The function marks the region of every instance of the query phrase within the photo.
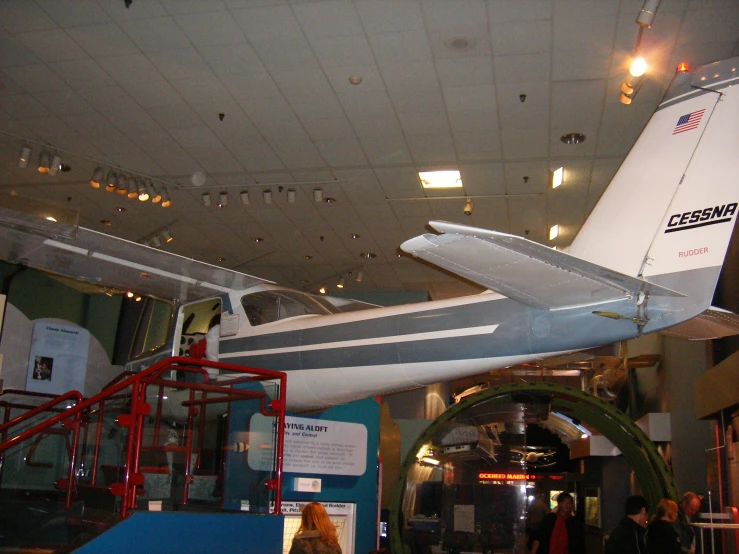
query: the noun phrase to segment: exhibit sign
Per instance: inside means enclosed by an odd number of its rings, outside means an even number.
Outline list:
[[[71,390],[83,391],[85,383],[90,335],[88,330],[74,325],[43,321],[34,324],[28,364],[26,387],[27,391],[56,394],[62,394]]]
[[[283,464],[283,472],[299,473],[359,476],[364,474],[366,469],[367,443],[367,429],[363,424],[288,416],[285,417]],[[251,417],[247,451],[248,463],[251,469],[263,471],[271,470],[273,457],[272,450],[275,419],[256,414]]]

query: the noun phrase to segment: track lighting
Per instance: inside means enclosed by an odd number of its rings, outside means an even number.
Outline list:
[[[629,73],[635,77],[639,77],[643,75],[646,71],[647,67],[647,63],[645,59],[641,57],[638,57],[633,60],[629,69]]]
[[[326,294],[326,287],[325,285],[321,285],[321,287],[319,289],[319,293],[322,294]]]
[[[105,189],[107,192],[114,192],[116,189],[116,176],[115,172],[111,171],[110,171],[107,176]]]
[[[264,190],[263,193],[263,199],[265,204],[271,204],[272,202],[272,192],[269,190]]]
[[[127,194],[128,185],[127,184],[127,179],[123,174],[119,174],[117,178],[116,195],[123,196]]]
[[[156,248],[160,248],[161,246],[161,242],[159,236],[155,234],[151,238],[151,245]]]
[[[287,192],[287,199],[288,203],[295,203],[296,201],[296,190],[294,189],[288,189]]]
[[[226,207],[228,204],[228,193],[226,192],[220,192],[219,197],[219,202],[218,206],[221,207]]]
[[[52,158],[49,168],[48,174],[52,177],[55,177],[59,170],[61,165],[61,157],[56,153]]]
[[[468,216],[472,215],[473,206],[472,202],[468,197],[467,199],[463,209],[463,213]]]
[[[355,280],[357,283],[361,283],[363,279],[363,272],[360,268],[357,272]]]
[[[32,151],[31,147],[27,145],[24,145],[21,150],[18,161],[18,167],[22,169],[27,168]]]
[[[167,188],[163,188],[161,194],[162,198],[161,205],[163,208],[167,208],[171,206],[171,201],[168,192]]]
[[[161,201],[162,197],[150,179],[147,179],[146,184],[147,191],[149,195],[151,202],[155,204]]]
[[[49,171],[50,159],[50,155],[48,151],[44,150],[39,154],[39,161],[38,170],[40,173],[47,174]]]
[[[244,190],[240,192],[240,197],[242,205],[249,205],[250,201],[249,198],[249,194],[247,190]]]
[[[313,191],[314,202],[321,202],[323,199],[323,190],[320,188],[315,188]]]
[[[652,24],[660,4],[661,0],[646,0],[636,20],[636,23],[643,27],[650,28]]]
[[[168,228],[164,228],[161,232],[161,236],[167,244],[168,243],[173,241],[173,238]]]
[[[342,276],[338,279],[336,287],[342,289],[344,288],[345,284],[345,278]]]
[[[139,189],[136,178],[128,178],[128,191],[127,196],[129,199],[133,199],[137,198],[139,193]]]
[[[101,167],[97,167],[94,171],[89,183],[91,187],[96,189],[100,188],[100,183],[103,178],[103,170]]]
[[[211,206],[211,197],[210,193],[206,192],[201,195],[203,205],[207,207]]]
[[[139,201],[145,202],[145,201],[149,200],[149,196],[150,196],[145,183],[140,179],[135,179],[138,184],[138,197]]]

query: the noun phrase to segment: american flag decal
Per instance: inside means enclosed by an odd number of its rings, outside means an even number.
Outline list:
[[[697,111],[681,116],[678,121],[673,131],[673,135],[688,131],[698,127],[705,111],[705,108]]]

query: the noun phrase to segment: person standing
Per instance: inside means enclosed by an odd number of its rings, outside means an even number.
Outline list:
[[[531,554],[585,554],[584,528],[582,524],[575,519],[573,513],[573,498],[571,494],[564,492],[557,495],[557,505],[555,511],[544,516],[538,533],[532,543]]]
[[[303,507],[301,515],[301,524],[293,540],[289,554],[342,554],[335,528],[326,511],[320,503],[310,502]]]
[[[649,554],[681,554],[680,544],[674,527],[674,523],[677,517],[678,506],[674,501],[668,499],[664,499],[659,502],[656,515],[647,528],[646,541]]]
[[[678,510],[677,518],[674,524],[680,543],[682,553],[695,553],[696,547],[695,532],[694,528],[690,525],[691,521],[700,510],[701,500],[699,496],[692,492],[686,492],[683,496],[681,504]]]
[[[647,505],[646,500],[643,496],[635,495],[630,497],[626,500],[624,508],[625,515],[611,534],[605,546],[605,554],[647,554],[647,547],[645,542],[645,538],[647,518]]]

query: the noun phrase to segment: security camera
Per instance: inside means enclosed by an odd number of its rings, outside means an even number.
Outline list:
[[[471,201],[468,198],[465,204],[463,211],[465,215],[470,216],[472,215],[473,206]]]

